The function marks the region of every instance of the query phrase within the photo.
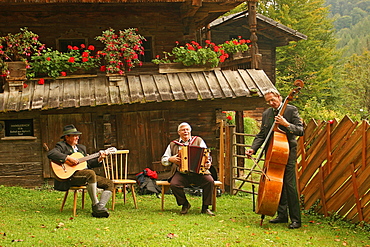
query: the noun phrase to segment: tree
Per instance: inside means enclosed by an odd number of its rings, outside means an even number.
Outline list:
[[[305,83],[304,89],[300,95],[300,99],[294,104],[303,110],[309,99],[312,102],[314,96],[322,107],[335,108],[333,103],[336,99],[336,91],[339,86],[336,86],[335,69],[337,68],[340,54],[336,51],[336,41],[334,37],[333,20],[328,18],[329,8],[324,6],[324,0],[277,0],[273,1],[265,0],[261,0],[259,6],[259,12],[279,22],[308,36],[307,40],[303,40],[298,42],[292,42],[287,46],[277,48],[277,87],[283,94],[287,94],[292,87],[292,83],[297,79],[302,79]]]
[[[343,99],[344,99],[342,105],[347,111],[352,113],[362,119],[369,119],[370,109],[370,69],[370,51],[366,50],[360,55],[355,54],[351,56],[348,60],[344,65],[343,78],[346,78],[343,85],[342,89]]]

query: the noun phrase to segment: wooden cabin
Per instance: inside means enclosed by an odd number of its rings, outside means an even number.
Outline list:
[[[215,166],[218,166],[219,150],[220,122],[225,119],[224,110],[246,111],[264,107],[263,92],[274,87],[266,72],[253,68],[236,70],[217,68],[206,71],[176,71],[160,73],[158,66],[150,62],[153,57],[165,50],[170,51],[177,41],[199,40],[199,31],[221,15],[240,4],[242,0],[167,1],[99,1],[95,0],[73,1],[57,0],[52,2],[44,0],[0,0],[2,6],[1,11],[0,34],[15,33],[22,27],[26,27],[39,35],[41,40],[49,47],[61,48],[67,42],[82,42],[99,46],[94,37],[110,27],[116,30],[135,27],[147,40],[143,67],[136,68],[122,76],[107,76],[103,74],[48,80],[42,86],[35,80],[27,81],[28,88],[16,88],[5,83],[4,91],[0,95],[0,185],[38,186],[50,182],[52,177],[49,162],[46,156],[48,148],[52,148],[60,139],[64,125],[73,124],[82,132],[80,143],[86,145],[89,153],[93,153],[111,146],[130,150],[129,161],[130,165],[129,172],[133,175],[148,167],[161,172],[164,168],[158,163],[168,143],[177,137],[177,127],[180,122],[186,121],[193,127],[192,134],[203,137],[212,151]],[[256,1],[250,1],[248,4],[255,7]]]
[[[257,13],[256,16],[256,31],[258,40],[257,41],[258,49],[257,53],[260,54],[261,62],[259,69],[263,69],[274,85],[276,81],[276,76],[275,72],[276,68],[276,47],[285,46],[292,42],[297,42],[301,40],[306,40],[307,36],[276,21],[261,14]],[[248,11],[244,11],[223,17],[217,19],[211,22],[208,28],[209,35],[212,41],[218,44],[239,36],[245,39],[251,37],[251,21]],[[250,68],[251,65],[247,58],[245,62],[239,61],[236,66],[230,66],[226,63],[222,68]]]

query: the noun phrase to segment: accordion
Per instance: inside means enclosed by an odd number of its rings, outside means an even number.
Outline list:
[[[189,173],[206,174],[208,170],[206,168],[205,170],[205,165],[210,155],[210,151],[209,149],[196,146],[183,146],[179,152],[179,156],[181,159],[181,163],[179,167],[179,172],[184,173]]]

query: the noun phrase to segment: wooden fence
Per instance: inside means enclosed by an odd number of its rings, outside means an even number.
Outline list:
[[[341,121],[324,122],[318,123],[312,120],[305,126],[305,135],[299,139],[298,154],[298,186],[300,194],[303,196],[303,204],[305,209],[314,208],[317,212],[327,216],[335,213],[353,222],[369,222],[370,207],[370,130],[368,121],[363,121],[360,123],[352,121],[349,117],[345,116]]]
[[[305,125],[305,135],[298,139],[297,179],[298,189],[302,199],[304,209],[313,209],[319,213],[328,216],[332,214],[337,214],[354,223],[361,222],[369,222],[370,206],[370,130],[368,121],[358,123],[345,116],[340,122],[334,121],[319,123],[313,120]],[[242,168],[238,159],[246,159],[245,155],[238,153],[238,147],[248,147],[247,143],[237,143],[236,136],[245,134],[235,132],[235,127],[229,125],[225,132],[225,189],[234,195],[240,191],[255,194],[255,191],[246,191],[241,188],[240,184],[248,183],[253,186],[259,182],[254,177],[259,176],[261,168],[254,166],[250,169]]]

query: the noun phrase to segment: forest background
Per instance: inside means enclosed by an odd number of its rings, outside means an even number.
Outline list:
[[[283,95],[287,95],[293,87],[293,82],[298,78],[305,82],[304,88],[299,96],[299,100],[293,103],[300,109],[301,116],[306,120],[313,118],[320,120],[329,120],[335,118],[342,119],[345,114],[355,120],[369,119],[370,113],[370,0],[258,0],[258,12],[308,36],[307,40],[292,42],[287,46],[277,47],[277,79],[276,86]],[[234,9],[231,13],[247,10],[247,5],[243,4]]]

